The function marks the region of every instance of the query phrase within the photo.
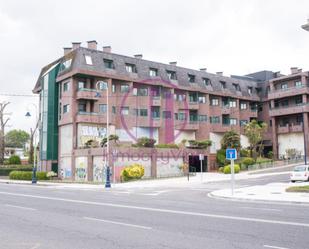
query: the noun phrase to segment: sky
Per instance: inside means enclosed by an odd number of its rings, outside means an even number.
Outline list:
[[[206,68],[210,72],[223,71],[226,76],[231,74],[242,75],[262,70],[280,71],[285,74],[289,73],[291,67],[298,67],[309,71],[309,33],[299,27],[306,22],[309,15],[309,0],[210,0],[158,0],[154,1],[144,0],[89,0],[85,1],[55,0],[29,0],[25,1],[9,0],[0,0],[0,101],[10,101],[7,113],[11,114],[8,129],[21,129],[28,130],[35,125],[35,105],[38,101],[38,97],[32,96],[22,97],[5,95],[31,95],[41,68],[63,55],[62,48],[70,46],[72,42],[82,42],[86,47],[86,41],[97,40],[99,48],[110,45],[113,52],[125,55],[143,54],[145,59],[166,63],[177,61],[178,65],[194,69]],[[32,114],[31,118],[24,117],[27,110]]]

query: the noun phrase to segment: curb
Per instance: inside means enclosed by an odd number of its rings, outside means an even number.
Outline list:
[[[261,203],[275,204],[284,205],[296,205],[309,206],[309,203],[307,202],[291,201],[287,201],[281,200],[283,201],[273,200],[256,200],[248,198],[235,197],[231,197],[215,195],[211,192],[206,195],[210,198],[222,200],[231,201],[240,201],[244,202]]]

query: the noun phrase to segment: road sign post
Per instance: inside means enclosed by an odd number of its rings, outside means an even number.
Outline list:
[[[199,154],[200,166],[201,178],[201,182],[203,182],[203,165],[204,155],[203,154]]]
[[[231,171],[231,193],[233,197],[234,194],[235,177],[234,163],[234,160],[238,159],[237,158],[237,153],[236,149],[226,149],[226,159],[231,161],[230,165]]]

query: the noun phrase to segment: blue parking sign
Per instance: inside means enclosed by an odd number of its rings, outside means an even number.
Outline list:
[[[229,160],[236,160],[237,158],[237,150],[235,149],[226,149],[226,159]]]

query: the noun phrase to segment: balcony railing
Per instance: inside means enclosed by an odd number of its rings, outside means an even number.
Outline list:
[[[81,88],[79,89],[78,90],[76,96],[77,99],[85,99],[94,100],[98,100],[100,96],[98,95],[96,90],[95,89]]]
[[[277,131],[278,134],[294,132],[303,132],[303,127],[302,123],[299,123],[295,124],[288,124],[284,126],[278,126]]]
[[[269,114],[271,116],[279,116],[292,114],[297,113],[309,112],[309,103],[303,103],[295,105],[290,105],[277,107],[270,109]]]
[[[309,85],[307,84],[303,84],[303,85],[291,87],[286,88],[282,89],[277,89],[273,90],[268,93],[268,99],[272,99],[279,98],[287,97],[291,96],[304,94],[309,93]]]

